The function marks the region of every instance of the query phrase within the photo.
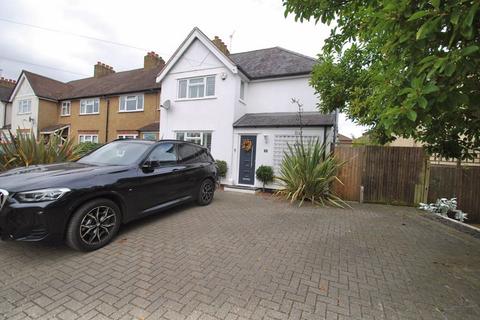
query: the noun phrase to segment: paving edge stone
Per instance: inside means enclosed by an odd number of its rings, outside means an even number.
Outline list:
[[[475,227],[447,217],[442,216],[434,214],[430,214],[420,210],[421,216],[434,221],[437,221],[443,224],[456,229],[464,233],[471,235],[476,238],[480,239],[480,228]]]

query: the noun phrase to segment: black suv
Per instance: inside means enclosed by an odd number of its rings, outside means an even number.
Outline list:
[[[207,205],[213,201],[217,171],[214,160],[206,148],[187,142],[171,140],[154,141],[132,140],[117,140],[101,147],[74,162],[17,168],[0,174],[0,235],[3,240],[9,239],[22,241],[63,240],[72,248],[85,251],[95,250],[109,243],[116,234],[122,224],[193,199],[200,205]]]

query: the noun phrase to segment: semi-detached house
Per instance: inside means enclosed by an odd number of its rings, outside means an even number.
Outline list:
[[[317,111],[318,97],[309,83],[310,74],[316,59],[278,47],[233,54],[229,52],[224,43],[216,37],[211,41],[199,28],[194,28],[178,48],[158,75],[157,80],[162,87],[161,104],[160,133],[163,138],[185,140],[201,144],[209,148],[214,158],[226,161],[228,165],[228,171],[223,183],[238,188],[251,189],[263,185],[255,176],[256,169],[261,165],[271,166],[278,172],[281,163],[289,144],[298,143],[302,126],[304,141],[316,139],[329,145],[334,141],[336,124],[336,114],[322,114]],[[291,102],[292,98],[297,99],[303,106],[302,122],[297,112],[297,106]]]
[[[19,129],[29,133],[32,129],[36,135],[48,136],[52,134],[58,134],[73,139],[78,142],[95,142],[104,143],[120,138],[159,139],[160,99],[160,86],[155,81],[156,76],[164,66],[164,60],[152,51],[144,57],[144,68],[120,72],[115,72],[112,67],[99,62],[94,67],[94,77],[67,82],[63,82],[27,71],[22,72],[10,97],[12,107],[11,126],[13,130]]]

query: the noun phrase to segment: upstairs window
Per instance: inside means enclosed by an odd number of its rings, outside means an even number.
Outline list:
[[[70,115],[71,103],[70,101],[63,101],[61,107],[61,116],[68,116]]]
[[[85,99],[81,100],[80,105],[80,113],[81,115],[90,114],[98,114],[99,112],[99,98],[95,98],[91,99]]]
[[[243,81],[241,81],[240,86],[240,100],[244,101],[245,99],[245,82]]]
[[[204,77],[200,77],[187,79],[182,79],[178,81],[178,99],[193,99],[198,98],[211,97],[215,96],[215,76],[208,76]]]
[[[18,110],[18,114],[28,114],[32,112],[31,107],[31,100],[29,99],[25,99],[27,100],[19,100]]]
[[[121,96],[120,99],[120,104],[119,111],[122,112],[128,112],[143,111],[144,109],[144,98],[143,94],[139,94],[135,95],[129,95]]]

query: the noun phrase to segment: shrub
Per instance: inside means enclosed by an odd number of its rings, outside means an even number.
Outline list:
[[[301,206],[306,199],[316,204],[329,205],[340,207],[349,206],[335,194],[332,189],[332,184],[335,180],[341,182],[337,177],[337,173],[339,169],[343,164],[338,161],[333,154],[326,154],[326,148],[325,144],[321,144],[317,141],[306,144],[302,144],[288,145],[289,151],[286,152],[280,168],[280,175],[276,178],[284,184],[284,188],[278,191],[277,194],[285,197],[293,202],[300,201],[299,206]]]
[[[63,141],[61,137],[53,134],[47,142],[43,137],[37,139],[32,131],[29,135],[18,131],[15,137],[10,130],[8,134],[1,133],[2,139],[5,143],[0,144],[0,170],[7,170],[17,167],[60,162],[78,159],[78,155],[73,144],[72,140]]]
[[[76,151],[79,156],[80,157],[81,157],[94,150],[102,146],[102,144],[93,142],[82,142],[75,146]]]
[[[216,164],[218,172],[218,177],[221,178],[225,178],[228,168],[226,161],[220,160],[216,160]]]
[[[272,167],[270,166],[261,165],[256,171],[256,175],[257,179],[261,181],[263,184],[263,189],[265,192],[265,185],[274,181],[274,172]]]

